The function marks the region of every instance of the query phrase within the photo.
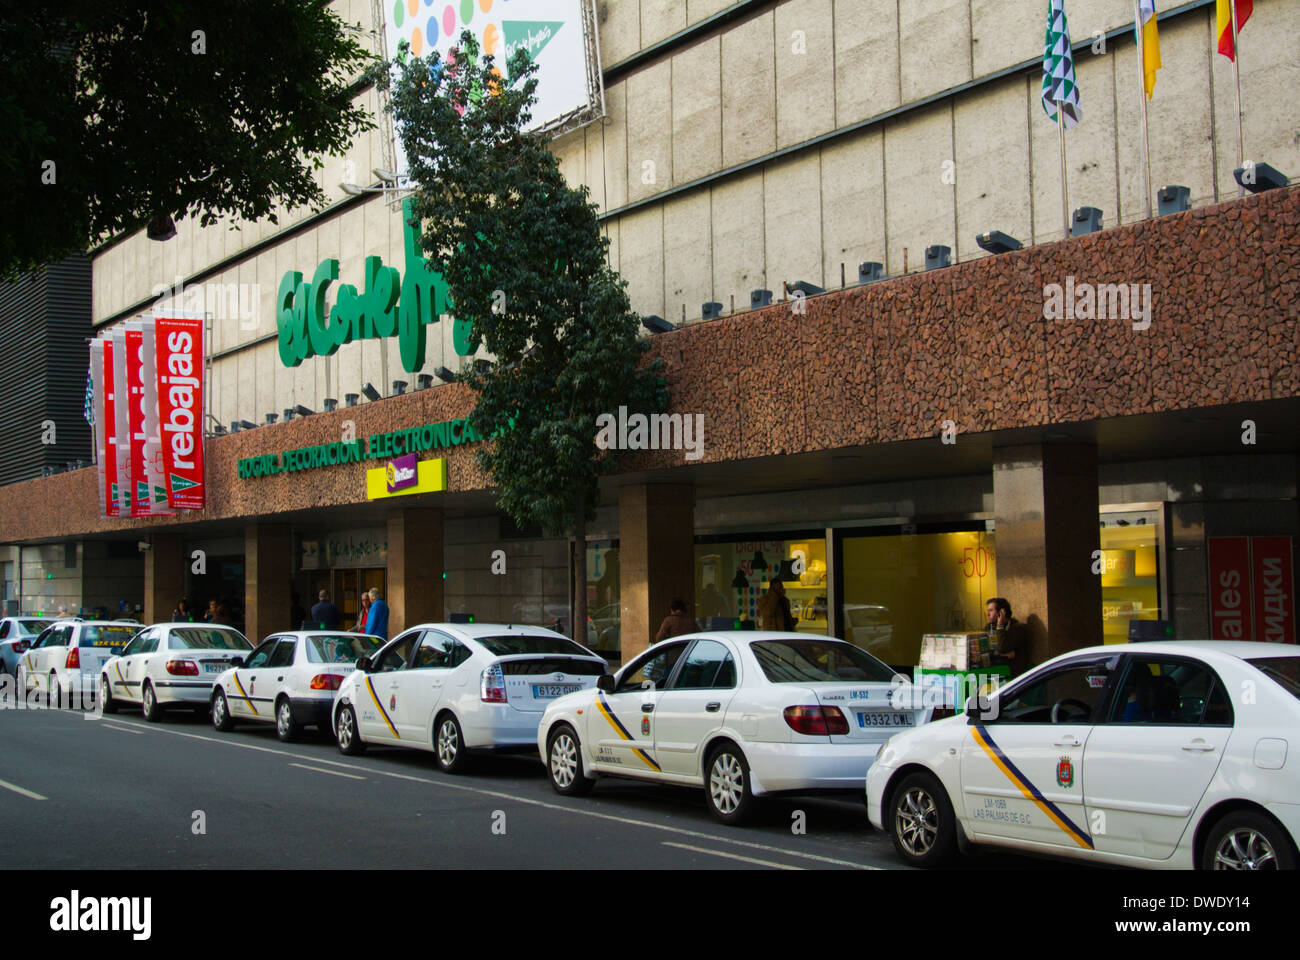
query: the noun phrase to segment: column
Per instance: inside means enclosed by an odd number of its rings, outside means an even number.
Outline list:
[[[387,594],[385,598],[389,605],[389,638],[409,627],[424,622],[438,622],[444,619],[443,547],[444,541],[444,518],[442,509],[392,509],[387,520]]]
[[[184,552],[184,540],[180,535],[154,533],[150,538],[151,548],[143,553],[144,561],[144,608],[141,618],[144,623],[149,624],[169,621],[178,600],[184,595],[186,580],[186,571],[189,559]]]
[[[299,624],[291,624],[293,551],[289,524],[251,524],[245,527],[245,634],[255,645],[275,631],[298,628]],[[309,598],[299,597],[305,611],[310,607]]]
[[[1015,618],[1028,626],[1031,636],[1030,665],[1037,665],[1057,654],[1102,643],[1102,609],[1100,577],[1093,573],[1094,553],[1100,549],[1096,446],[1084,444],[1036,444],[994,448],[993,480],[998,593],[1010,602]]]
[[[619,520],[621,623],[620,630],[622,659],[624,664],[649,646],[668,612],[668,605],[673,598],[680,598],[686,603],[688,616],[695,616],[694,569],[693,486],[686,484],[635,484],[619,487]]]

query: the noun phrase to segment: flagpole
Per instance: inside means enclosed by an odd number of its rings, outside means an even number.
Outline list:
[[[1238,167],[1244,166],[1245,160],[1241,89],[1239,65],[1240,54],[1238,39],[1238,24],[1236,0],[1229,0],[1233,48],[1233,55],[1232,60],[1235,86],[1238,144]],[[1239,184],[1239,197],[1245,197],[1245,186]]]
[[[1138,69],[1140,77],[1139,89],[1141,109],[1141,119],[1143,135],[1142,149],[1143,159],[1143,185],[1147,220],[1152,218],[1150,155],[1146,81],[1146,54],[1144,42],[1143,25],[1140,18],[1139,1],[1134,0],[1135,32],[1138,55]]]
[[[1070,238],[1070,221],[1068,195],[1068,173],[1065,134],[1064,113],[1064,101],[1056,100],[1057,114],[1056,121],[1058,127],[1062,190],[1062,206],[1064,233],[1066,239]]]

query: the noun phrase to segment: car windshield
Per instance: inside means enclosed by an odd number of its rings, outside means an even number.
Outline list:
[[[21,632],[28,634],[38,634],[54,622],[49,620],[31,619],[18,620]]]
[[[250,643],[236,631],[197,627],[195,628],[179,628],[171,630],[171,649],[216,650],[244,650],[252,648]]]
[[[133,628],[121,626],[88,626],[83,629],[82,637],[79,642],[82,647],[108,648],[117,651],[124,647],[136,633]]]
[[[356,634],[340,634],[327,636],[312,636],[307,638],[306,649],[308,661],[314,663],[354,663],[361,656],[373,656],[383,644],[381,640],[371,636]]]
[[[506,635],[473,638],[495,656],[526,654],[563,654],[581,656],[589,656],[589,652],[566,638],[543,635]]]
[[[1260,658],[1247,660],[1253,665],[1271,679],[1278,683],[1292,695],[1300,699],[1300,657],[1292,656],[1288,657],[1278,657]]]
[[[768,680],[777,683],[812,682],[892,682],[896,672],[878,659],[850,644],[840,641],[825,639],[792,639],[752,641],[750,647]]]

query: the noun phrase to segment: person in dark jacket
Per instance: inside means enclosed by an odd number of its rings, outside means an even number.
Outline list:
[[[696,620],[687,615],[685,602],[679,598],[675,598],[670,602],[668,615],[663,621],[655,637],[654,643],[676,636],[695,632],[699,630],[699,626]]]
[[[1012,616],[1011,606],[1005,598],[996,597],[989,600],[986,605],[989,633],[992,646],[991,663],[1009,666],[1012,678],[1021,674],[1029,668],[1029,639],[1028,628]]]
[[[313,606],[310,613],[310,620],[312,629],[335,630],[340,627],[341,617],[337,607],[330,601],[328,591],[321,589],[318,595],[318,603]]]

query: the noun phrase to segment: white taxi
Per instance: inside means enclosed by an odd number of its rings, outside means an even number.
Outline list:
[[[17,664],[17,684],[20,695],[35,691],[46,696],[50,703],[84,702],[93,699],[98,687],[98,675],[104,663],[123,649],[141,627],[136,621],[86,621],[69,619],[57,621],[33,640]]]
[[[146,720],[158,722],[167,708],[179,706],[207,713],[214,680],[253,648],[244,636],[232,627],[206,623],[176,622],[152,625],[141,630],[117,656],[107,661],[100,671],[100,702],[105,713],[114,713],[123,703],[140,704]]]
[[[374,658],[361,659],[339,688],[334,709],[334,731],[341,752],[352,755],[362,752],[367,744],[403,746],[433,752],[439,767],[448,774],[463,771],[470,749],[533,749],[542,712],[555,697],[592,687],[606,669],[605,661],[586,648],[549,629],[521,625],[433,623],[412,627],[387,644]]]
[[[297,738],[306,725],[328,733],[331,729],[331,711],[337,691],[360,657],[373,656],[383,644],[381,637],[334,631],[292,631],[269,636],[244,662],[218,676],[212,689],[210,716],[216,730],[231,731],[237,721],[274,723],[278,737],[287,743]]]
[[[601,776],[628,777],[703,788],[711,813],[725,823],[742,823],[752,811],[757,797],[780,793],[849,792],[860,796],[871,761],[892,732],[918,725],[926,719],[925,709],[899,708],[900,697],[912,701],[912,687],[879,659],[842,640],[803,633],[732,631],[686,635],[662,641],[628,663],[616,675],[601,677],[597,689],[561,698],[548,707],[538,730],[538,744],[554,789],[561,794],[585,794]]]
[[[985,845],[1106,863],[1165,869],[1294,869],[1300,828],[1300,764],[1288,756],[1291,740],[1300,738],[1300,657],[1293,646],[1265,643],[1196,641],[1147,643],[1089,648],[1056,657],[981,701],[972,698],[964,713],[891,738],[867,776],[869,820],[891,834],[900,859],[911,865],[932,866],[970,845]]]

